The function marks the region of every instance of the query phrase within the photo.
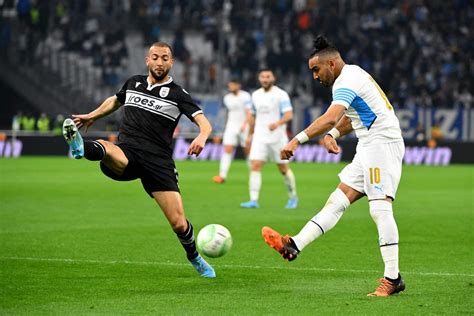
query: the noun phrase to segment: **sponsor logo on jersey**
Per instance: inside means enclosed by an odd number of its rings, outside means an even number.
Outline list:
[[[135,88],[137,88],[141,83],[140,82],[136,82],[135,84]]]
[[[161,97],[165,97],[168,96],[170,89],[169,87],[162,87],[159,92],[159,94]]]
[[[180,111],[175,102],[169,100],[161,99],[157,97],[150,95],[145,94],[141,92],[131,90],[127,90],[126,95],[126,100],[124,104],[126,106],[138,107],[142,109],[165,117],[174,121],[179,117]]]

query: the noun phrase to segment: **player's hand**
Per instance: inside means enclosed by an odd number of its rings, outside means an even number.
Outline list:
[[[283,160],[289,160],[292,156],[293,158],[294,153],[297,148],[299,144],[298,140],[294,139],[293,139],[281,150],[280,154],[280,158]]]
[[[88,128],[92,125],[94,121],[90,116],[89,114],[83,114],[79,115],[72,115],[73,120],[76,125],[79,129],[83,127],[85,127],[85,132],[87,132]]]
[[[194,154],[197,158],[202,151],[205,145],[207,138],[201,136],[197,136],[192,142],[188,150],[188,155],[192,155]]]
[[[336,141],[333,137],[329,135],[325,135],[323,139],[323,144],[326,149],[327,149],[328,153],[337,154],[340,152],[340,148],[338,146]]]
[[[269,126],[270,131],[274,131],[276,129],[280,126],[279,123],[275,122],[276,123],[271,123]]]

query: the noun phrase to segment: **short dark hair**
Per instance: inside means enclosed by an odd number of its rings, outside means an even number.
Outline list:
[[[230,82],[238,84],[242,84],[241,83],[240,79],[236,78],[232,78],[228,81]]]
[[[258,72],[259,75],[261,72],[269,71],[273,73],[273,70],[267,67],[268,68],[261,68]]]
[[[311,58],[318,54],[331,53],[335,53],[333,52],[339,53],[339,52],[335,45],[329,41],[328,41],[326,37],[322,35],[317,35],[317,36],[314,41],[313,44],[314,49],[310,55],[309,58]]]
[[[172,56],[173,56],[173,52],[172,47],[168,44],[164,42],[159,41],[157,42],[152,43],[150,47],[167,47],[170,51]]]

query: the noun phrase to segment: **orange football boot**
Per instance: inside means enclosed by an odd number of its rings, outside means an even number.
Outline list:
[[[225,183],[225,178],[222,177],[218,175],[216,176],[215,176],[211,179],[216,183],[221,184]]]
[[[404,280],[400,277],[398,282],[393,282],[384,278],[379,279],[380,284],[377,289],[373,292],[368,294],[367,296],[375,296],[386,297],[400,292],[404,290],[405,290],[405,284]]]
[[[296,259],[299,253],[299,251],[289,235],[281,236],[278,232],[266,226],[262,228],[262,235],[265,241],[270,247],[274,249],[281,254],[283,258],[289,261],[292,261]]]

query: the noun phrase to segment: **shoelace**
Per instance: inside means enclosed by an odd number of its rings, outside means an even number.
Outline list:
[[[390,293],[391,291],[392,285],[393,287],[392,283],[384,278],[382,278],[378,280],[380,283],[379,287],[377,288],[376,292],[383,292]]]

